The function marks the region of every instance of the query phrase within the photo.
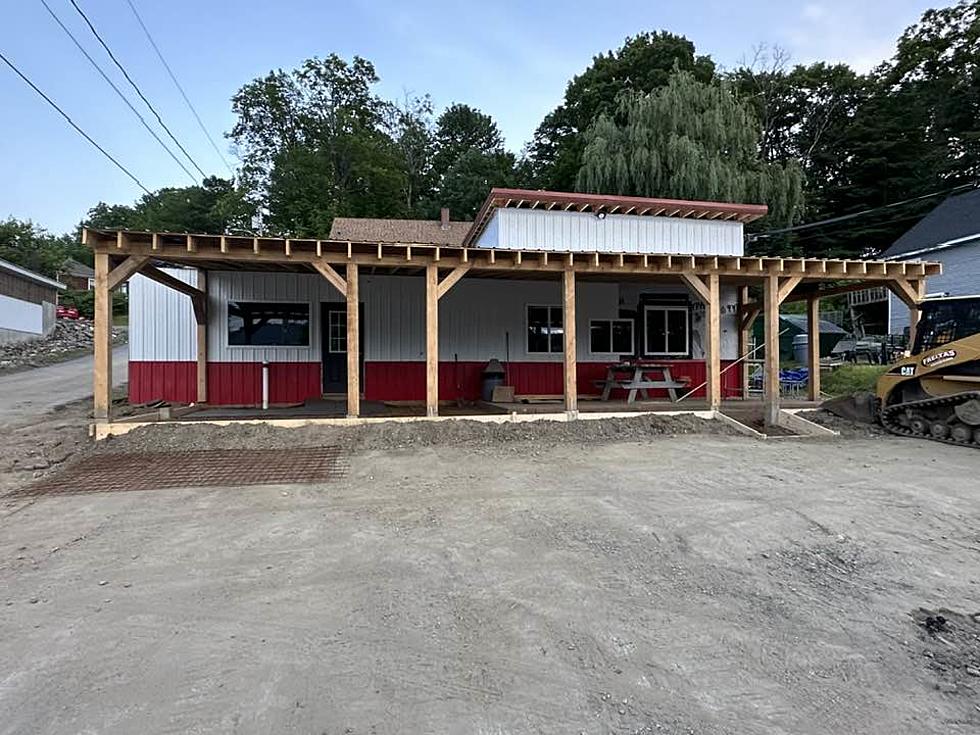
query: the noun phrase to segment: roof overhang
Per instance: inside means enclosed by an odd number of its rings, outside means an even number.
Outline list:
[[[890,256],[886,254],[882,256],[882,260],[893,260],[915,258],[925,254],[943,250],[967,244],[976,241],[980,241],[980,233],[975,233],[967,236],[960,237],[943,242]]]
[[[25,280],[28,280],[37,284],[60,290],[68,288],[64,284],[31,271],[4,260],[0,260],[0,270],[10,273]]]
[[[478,213],[472,227],[464,240],[463,245],[472,245],[480,236],[496,209],[505,208],[554,210],[638,216],[656,216],[728,221],[747,223],[766,215],[769,208],[765,205],[728,203],[577,193],[553,192],[549,191],[500,188],[493,188]]]

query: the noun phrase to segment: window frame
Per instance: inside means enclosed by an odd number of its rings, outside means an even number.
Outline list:
[[[668,304],[644,304],[643,337],[644,356],[684,358],[690,355],[691,322],[690,305]],[[650,311],[665,311],[664,317],[666,321],[666,312],[675,311],[682,311],[685,316],[685,348],[683,352],[656,351],[650,351],[648,321]],[[664,348],[668,346],[665,341]]]
[[[308,350],[313,348],[313,339],[314,327],[312,302],[293,299],[266,299],[228,298],[225,302],[225,315],[224,324],[225,346],[231,350],[269,350],[274,349],[297,350]],[[229,324],[231,303],[289,304],[305,304],[307,308],[307,315],[308,327],[306,344],[301,345],[289,344],[264,345],[244,344],[232,344],[230,340],[230,332]]]
[[[611,355],[609,354],[622,355],[627,354],[631,355],[635,354],[636,347],[635,330],[635,320],[631,318],[621,317],[613,318],[595,318],[589,320],[589,355]],[[594,324],[604,322],[609,323],[610,327],[610,350],[604,351],[594,351],[592,348],[592,328]],[[629,350],[625,351],[617,351],[612,349],[614,346],[613,341],[614,337],[612,325],[618,322],[621,323],[626,323],[630,325],[630,336],[631,340]]]
[[[554,304],[527,303],[524,310],[525,318],[524,330],[525,342],[525,353],[529,355],[559,355],[564,353],[564,340],[565,318],[563,306]],[[557,309],[562,316],[562,349],[555,351],[551,350],[551,334],[549,333],[548,338],[549,347],[548,351],[531,350],[529,345],[530,329],[530,325],[529,310],[532,308],[540,308],[548,310],[548,329],[553,328],[551,324],[551,309]]]

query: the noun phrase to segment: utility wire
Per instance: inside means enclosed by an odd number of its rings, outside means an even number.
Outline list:
[[[200,174],[202,178],[206,178],[206,174],[178,140],[163,121],[160,115],[150,102],[119,61],[108,46],[84,12],[79,6],[75,0],[68,0],[79,14],[110,58],[139,96],[156,118],[159,124]]]
[[[52,107],[84,138],[97,149],[117,167],[131,179],[147,194],[152,193],[140,180],[86,133],[49,97],[25,75],[0,51],[0,59],[8,66],[29,86]]]
[[[151,46],[190,110],[210,144],[230,174],[234,177],[234,172],[215,142],[173,71],[160,50],[138,12],[132,0],[126,0]]]
[[[56,14],[45,0],[39,0],[54,20],[68,36],[76,47],[109,85],[139,120],[143,126],[186,174],[197,184],[198,180],[184,164],[149,125],[144,118],[98,64],[84,48],[77,39]]]
[[[949,189],[929,193],[881,206],[805,224],[767,231],[762,233],[756,233],[748,236],[748,242],[774,235],[808,229],[850,220],[859,217],[941,195],[950,194],[959,190],[976,187],[975,183],[967,183]]]

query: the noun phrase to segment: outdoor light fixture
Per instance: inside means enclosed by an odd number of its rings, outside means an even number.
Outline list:
[[[602,220],[606,218],[606,213],[601,211],[595,214],[596,218],[600,220]]]

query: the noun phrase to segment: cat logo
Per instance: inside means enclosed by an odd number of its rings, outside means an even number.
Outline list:
[[[951,349],[949,350],[945,350],[923,358],[921,362],[924,367],[930,367],[948,362],[956,358],[957,352]]]

